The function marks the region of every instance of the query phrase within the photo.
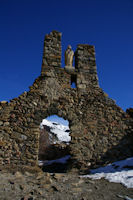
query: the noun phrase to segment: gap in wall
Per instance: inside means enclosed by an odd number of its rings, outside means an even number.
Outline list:
[[[61,118],[56,115],[54,115],[47,117],[48,118],[42,120],[42,122],[40,125],[40,130],[39,149],[39,159],[40,167],[42,164],[43,171],[52,172],[65,172],[67,168],[67,160],[69,160],[70,156],[69,143],[71,140],[71,138],[69,134],[70,132],[69,127],[69,123],[68,121]]]
[[[77,88],[77,76],[75,75],[71,75],[71,88]]]

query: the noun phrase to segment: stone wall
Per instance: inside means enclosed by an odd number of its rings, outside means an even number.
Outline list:
[[[42,63],[42,69],[41,74],[44,75],[45,66],[48,66],[61,67],[61,33],[56,31],[55,31],[51,32],[52,33],[46,35],[44,41],[44,51]]]
[[[92,85],[94,87],[98,87],[98,80],[96,67],[95,54],[95,50],[94,46],[90,45],[80,44],[80,46],[79,44],[75,53],[75,68],[77,69],[78,73],[77,84],[77,88],[80,89],[84,90],[86,93],[86,88],[90,87]]]
[[[70,151],[72,159],[73,168],[78,168],[78,170],[83,171],[87,169],[90,165],[94,165],[94,166],[131,156],[133,155],[133,119],[120,108],[116,105],[114,101],[107,96],[98,85],[98,81],[96,69],[95,56],[95,51],[93,46],[87,45],[78,45],[75,55],[75,68],[71,72],[61,67],[61,33],[54,31],[48,35],[46,35],[44,43],[44,51],[41,75],[36,79],[28,92],[25,92],[17,98],[14,99],[9,102],[0,102],[0,166],[14,165],[21,166],[25,165],[32,166],[37,165],[38,159],[40,124],[44,118],[55,114],[69,121],[69,123],[72,139],[70,146]],[[73,79],[76,84],[77,88],[71,88],[71,83]]]

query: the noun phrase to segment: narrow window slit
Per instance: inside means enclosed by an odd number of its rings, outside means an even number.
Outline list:
[[[71,88],[77,88],[77,76],[75,75],[71,75]]]

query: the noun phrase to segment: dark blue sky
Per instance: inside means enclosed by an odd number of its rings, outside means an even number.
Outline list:
[[[54,30],[62,31],[62,53],[64,56],[64,52],[68,44],[71,44],[74,50],[76,49],[76,45],[80,43],[86,43],[95,45],[96,51],[96,60],[100,86],[101,86],[106,93],[108,93],[111,98],[115,99],[117,104],[123,108],[124,110],[129,107],[133,107],[133,0],[69,0],[65,1],[61,0],[51,0],[47,1],[43,0],[0,0],[0,100],[9,100],[16,97],[25,91],[28,91],[28,86],[32,85],[33,81],[40,73],[41,69],[44,35]],[[63,60],[61,65],[64,65]]]

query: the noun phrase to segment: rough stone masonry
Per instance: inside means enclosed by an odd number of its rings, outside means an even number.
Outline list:
[[[44,45],[44,50],[42,64],[41,75],[36,79],[28,92],[25,92],[17,98],[12,99],[9,103],[4,101],[0,102],[0,166],[36,166],[38,162],[39,136],[40,132],[40,124],[43,119],[51,115],[57,115],[69,121],[70,133],[72,140],[70,144],[70,150],[72,161],[72,167],[77,169],[80,171],[86,170],[90,165],[95,166],[99,165],[127,157],[133,156],[133,119],[120,108],[116,105],[114,101],[107,96],[99,86],[96,67],[95,54],[95,49],[93,45],[83,44],[78,45],[75,54],[75,66],[73,71],[66,68],[61,68],[61,33],[53,30],[51,33],[45,36]],[[71,83],[75,82],[77,88],[71,88]]]

